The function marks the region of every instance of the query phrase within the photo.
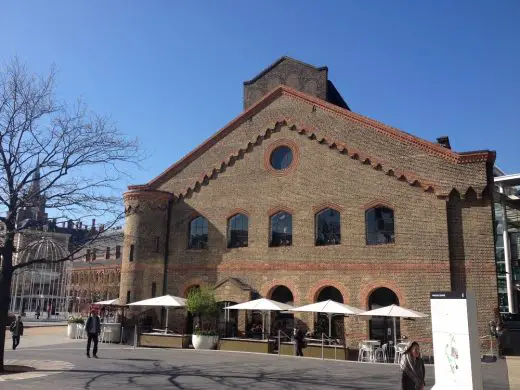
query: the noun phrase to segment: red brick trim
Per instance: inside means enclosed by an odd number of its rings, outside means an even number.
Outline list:
[[[454,163],[461,164],[489,161],[494,161],[494,152],[490,151],[478,151],[462,153],[458,153],[443,147],[438,144],[422,139],[372,119],[345,109],[315,97],[296,90],[286,86],[281,86],[283,96],[287,96],[308,103],[312,104],[324,110],[342,117],[350,119],[369,126],[373,129],[391,138],[396,139],[404,143],[411,144],[434,155],[444,158],[449,161]]]
[[[195,219],[199,217],[203,217],[204,218],[208,221],[208,225],[210,220],[204,211],[197,210],[193,210],[188,214],[187,218],[188,224],[188,231],[189,229],[189,224]]]
[[[295,213],[294,210],[290,209],[289,207],[283,206],[277,206],[268,210],[268,214],[267,212],[269,218],[280,212],[285,212],[291,214],[291,216],[294,216]]]
[[[385,287],[393,291],[396,295],[399,301],[399,306],[406,306],[407,302],[403,293],[401,289],[394,281],[381,279],[375,279],[363,287],[360,291],[358,297],[362,309],[363,308],[369,309],[369,297],[376,289],[380,288]]]
[[[125,192],[123,195],[124,201],[133,200],[160,200],[167,201],[173,199],[174,197],[173,193],[162,191],[149,189],[141,190],[134,190],[129,187],[130,191]]]
[[[486,161],[490,162],[494,160],[495,153],[488,151],[469,152],[460,154],[441,146],[419,138],[348,110],[339,107],[315,97],[306,94],[283,85],[280,85],[237,117],[179,161],[172,165],[159,175],[144,185],[130,185],[128,190],[145,190],[161,184],[179,172],[222,139],[231,133],[243,123],[251,118],[281,96],[288,96],[327,111],[370,127],[385,135],[405,143],[413,145],[432,154],[445,159],[453,163],[462,164]]]
[[[288,288],[292,292],[295,306],[300,304],[300,299],[298,289],[296,284],[294,281],[287,279],[283,279],[279,280],[275,280],[265,283],[262,287],[260,291],[262,296],[271,300],[271,296],[275,288],[279,286],[284,286]]]
[[[331,202],[325,202],[321,204],[316,206],[314,206],[312,207],[313,213],[316,214],[328,208],[334,209],[335,210],[341,213],[344,209],[343,207],[335,203]]]
[[[248,217],[248,221],[250,219],[250,215],[248,211],[244,209],[238,208],[236,208],[227,213],[226,218],[227,221],[232,217],[238,214],[242,214]]]
[[[386,200],[376,199],[362,206],[362,209],[366,211],[372,208],[378,207],[379,206],[386,207],[391,209],[395,212],[396,209],[394,205],[387,201]]]
[[[192,279],[185,283],[180,291],[181,293],[182,291],[182,297],[187,298],[187,295],[190,289],[196,286],[200,286],[201,287],[206,285],[208,284],[201,279],[195,278],[196,279]]]
[[[414,187],[419,187],[425,192],[434,194],[444,200],[444,194],[442,186],[436,189],[433,184],[411,173],[398,171],[393,168],[387,163],[362,154],[349,147],[343,143],[334,141],[323,137],[317,137],[313,128],[305,128],[295,124],[296,122],[289,118],[281,118],[279,121],[275,122],[274,129],[267,129],[264,135],[257,136],[257,139],[262,139],[266,137],[273,131],[277,131],[283,126],[288,126],[290,130],[299,132],[298,133],[327,146],[332,149],[336,149],[340,154],[344,154],[356,160],[365,165],[369,165],[373,168],[395,178],[400,181],[405,182]],[[198,181],[191,187],[187,187],[184,193],[179,193],[176,199],[178,201],[191,197],[194,193],[199,191],[203,185],[208,185],[211,180],[215,180],[218,176],[218,173],[226,169],[226,166],[234,164],[235,158],[233,154],[228,161],[223,161],[219,168],[213,168],[210,174],[204,176],[206,179],[202,183]],[[246,148],[237,150],[238,155],[250,151],[254,146],[255,142],[249,142]],[[313,131],[309,136],[308,131]]]
[[[330,286],[335,288],[339,290],[342,295],[345,304],[350,304],[350,295],[348,291],[344,285],[336,281],[327,279],[323,279],[318,282],[311,287],[307,296],[308,303],[312,303],[316,302],[319,294],[323,289]]]
[[[289,174],[295,170],[299,162],[300,156],[300,151],[298,145],[294,141],[287,139],[279,139],[269,144],[264,153],[264,168],[271,174],[277,176],[285,176]],[[281,170],[277,170],[272,167],[270,162],[270,158],[273,151],[280,146],[286,146],[290,148],[292,152],[293,156],[291,164],[285,169]]]
[[[347,272],[358,272],[365,274],[372,272],[376,273],[381,272],[381,263],[310,263],[306,262],[284,263],[274,263],[270,264],[265,261],[259,260],[250,262],[240,261],[230,261],[216,265],[205,265],[183,264],[169,265],[168,270],[175,272],[211,272],[216,271],[255,272],[276,271],[311,272],[320,271]],[[390,259],[386,259],[385,264],[385,271],[389,273],[402,273],[406,274],[412,272],[434,274],[443,274],[449,277],[450,273],[449,263],[440,259],[435,262],[424,263],[422,259],[418,259],[415,263],[395,261]],[[130,268],[125,268],[125,272],[129,272],[133,270],[140,271],[146,269],[150,265],[144,264],[137,264]]]

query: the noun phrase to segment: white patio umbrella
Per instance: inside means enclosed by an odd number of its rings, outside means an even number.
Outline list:
[[[296,312],[308,312],[323,313],[327,314],[329,322],[329,339],[331,336],[331,328],[332,316],[335,314],[352,315],[356,315],[365,312],[361,309],[337,302],[329,299],[325,301],[315,303],[302,306],[291,309],[291,311]]]
[[[170,295],[165,295],[163,296],[157,297],[131,303],[127,306],[138,306],[161,307],[166,307],[166,314],[165,333],[167,333],[168,327],[168,323],[169,307],[186,307],[186,299]]]
[[[258,299],[242,303],[226,307],[225,310],[256,310],[264,312],[267,312],[270,317],[270,311],[288,311],[294,308],[293,306],[279,302],[264,298]],[[264,325],[264,321],[262,321],[262,337],[264,337],[265,329]]]
[[[416,318],[421,318],[428,317],[427,315],[422,313],[393,304],[392,305],[379,308],[364,312],[359,314],[359,316],[371,317],[375,316],[388,317],[393,317],[393,324],[394,346],[397,346],[396,339],[396,318],[409,318],[407,319]]]
[[[93,303],[93,305],[108,306],[114,305],[116,306],[120,306],[120,302],[118,297],[117,299],[116,299],[101,301]]]

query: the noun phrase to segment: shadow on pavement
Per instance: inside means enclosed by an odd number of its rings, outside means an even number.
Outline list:
[[[113,380],[118,378],[124,379],[125,383],[117,380],[118,386],[131,385],[137,385],[136,381],[140,379],[149,383],[149,377],[160,377],[163,386],[168,384],[174,388],[181,389],[194,388],[192,383],[188,384],[182,383],[191,378],[203,379],[206,389],[229,388],[248,390],[262,385],[266,388],[286,389],[290,390],[306,388],[312,389],[321,387],[358,390],[371,388],[388,389],[388,375],[379,375],[372,373],[369,378],[364,376],[350,379],[346,382],[344,377],[336,377],[318,378],[308,375],[308,370],[294,370],[290,374],[267,372],[261,370],[249,375],[239,372],[233,373],[231,366],[226,373],[217,372],[206,367],[202,369],[173,366],[167,369],[157,370],[158,369],[137,371],[133,370],[105,370],[73,369],[66,372],[71,373],[93,374],[91,378],[86,381],[83,386],[84,389],[103,388],[107,386],[106,378],[109,377]],[[54,370],[37,370],[41,372],[57,372]]]

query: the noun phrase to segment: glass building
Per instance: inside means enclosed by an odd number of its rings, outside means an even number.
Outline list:
[[[520,174],[506,175],[499,169],[495,167],[494,171],[495,193],[494,199],[495,225],[495,253],[497,272],[497,281],[499,301],[499,308],[501,313],[519,314],[520,310]]]

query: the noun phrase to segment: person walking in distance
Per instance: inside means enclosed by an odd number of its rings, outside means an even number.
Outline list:
[[[293,335],[296,351],[296,355],[299,356],[303,356],[302,348],[304,348],[304,339],[305,335],[303,331],[302,330],[298,328],[294,328],[294,335]]]
[[[85,330],[87,334],[88,341],[87,342],[87,351],[86,355],[90,358],[90,347],[92,342],[94,343],[93,348],[93,354],[94,358],[97,358],[98,340],[99,335],[101,330],[100,319],[98,316],[96,311],[91,311],[91,313],[85,324]]]
[[[19,314],[17,317],[10,326],[10,330],[12,334],[13,344],[12,348],[14,351],[19,344],[20,342],[20,336],[23,336],[24,327]]]

